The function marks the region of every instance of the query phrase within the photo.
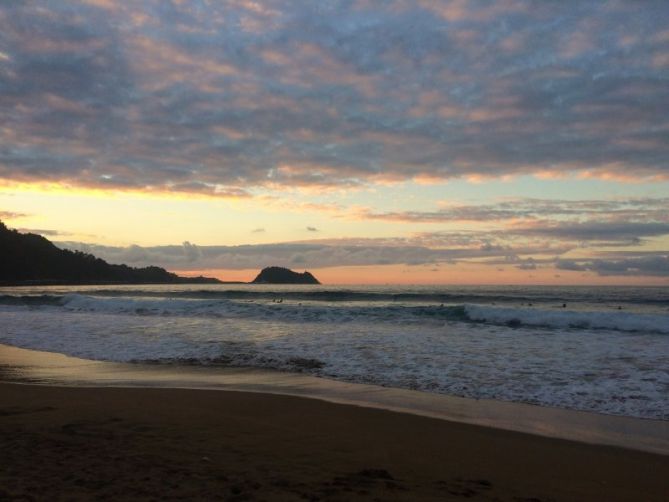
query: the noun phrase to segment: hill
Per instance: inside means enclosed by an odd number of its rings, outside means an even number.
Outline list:
[[[95,284],[104,283],[127,284],[146,284],[155,283],[159,284],[196,283],[219,283],[218,279],[202,277],[190,278],[178,276],[159,267],[132,268],[126,265],[112,265],[90,254],[60,249],[43,236],[30,233],[24,234],[8,228],[0,221],[0,284]]]
[[[252,282],[252,284],[320,284],[320,282],[310,273],[306,271],[302,273],[298,273],[286,268],[273,266],[273,267],[264,268]]]

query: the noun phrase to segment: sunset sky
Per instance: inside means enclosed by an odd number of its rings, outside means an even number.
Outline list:
[[[483,1],[363,0],[321,1],[90,0],[53,2],[0,0],[0,219],[9,227],[41,233],[63,247],[91,252],[111,262],[135,266],[158,265],[183,274],[204,274],[232,280],[249,280],[263,266],[276,265],[311,271],[326,283],[428,283],[669,284],[669,1]]]

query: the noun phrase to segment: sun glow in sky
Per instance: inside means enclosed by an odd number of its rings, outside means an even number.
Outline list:
[[[448,283],[669,284],[669,5],[666,1],[600,2],[342,0],[330,2],[162,0],[127,2],[85,0],[56,2],[0,2],[0,219],[10,227],[41,233],[63,247],[88,251],[109,261],[137,266],[158,265],[183,274],[205,273],[229,280],[250,280],[258,269],[271,264],[310,270],[326,283]]]

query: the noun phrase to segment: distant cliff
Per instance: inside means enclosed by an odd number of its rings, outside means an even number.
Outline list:
[[[60,249],[44,237],[30,233],[24,234],[8,228],[0,221],[0,284],[85,284],[108,283],[135,284],[163,283],[167,284],[180,283],[219,283],[218,279],[202,277],[190,278],[178,276],[159,267],[134,268],[123,265],[112,265],[90,254]]]
[[[320,282],[310,273],[306,271],[303,273],[298,273],[286,268],[278,267],[267,267],[262,270],[252,282],[254,284],[320,284]]]

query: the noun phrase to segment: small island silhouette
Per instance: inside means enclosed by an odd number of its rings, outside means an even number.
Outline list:
[[[263,269],[250,284],[321,284],[310,272],[306,271],[302,273],[295,272],[289,269],[275,266],[271,266]]]
[[[245,284],[241,282],[229,282],[207,277],[183,277],[156,266],[140,268],[111,264],[89,253],[61,249],[41,235],[30,233],[22,233],[8,228],[0,220],[0,285],[67,285],[90,284],[226,284],[230,283]],[[250,284],[321,284],[310,272],[299,273],[280,267],[267,267],[262,270]]]

